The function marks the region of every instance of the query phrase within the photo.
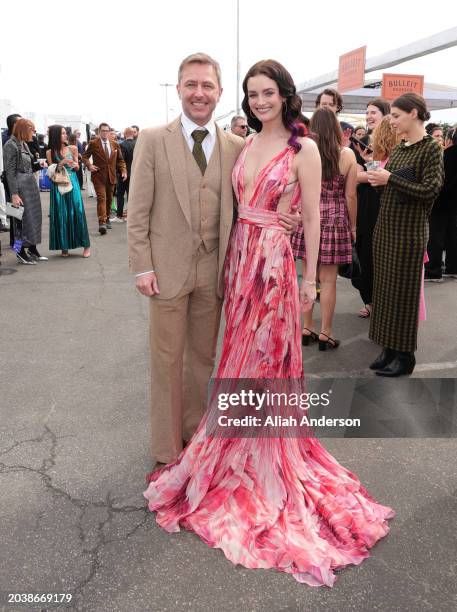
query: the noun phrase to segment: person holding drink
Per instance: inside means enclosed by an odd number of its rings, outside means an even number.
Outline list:
[[[373,304],[369,337],[383,348],[382,352],[370,366],[380,376],[393,377],[412,374],[416,362],[414,354],[416,349],[423,261],[428,239],[428,217],[443,183],[443,161],[441,147],[432,137],[426,134],[424,124],[430,117],[424,98],[415,93],[405,93],[393,102],[391,112],[391,126],[405,138],[393,151],[385,168],[369,169],[367,175],[369,183],[381,192],[381,206],[373,238],[374,277]]]

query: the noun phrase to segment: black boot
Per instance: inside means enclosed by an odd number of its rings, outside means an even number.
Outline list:
[[[395,357],[397,352],[394,349],[384,348],[380,354],[368,367],[373,370],[377,370],[385,368]]]
[[[377,376],[396,377],[404,375],[409,375],[413,372],[416,362],[415,357],[413,352],[397,352],[397,353],[393,360],[383,369],[375,371]]]

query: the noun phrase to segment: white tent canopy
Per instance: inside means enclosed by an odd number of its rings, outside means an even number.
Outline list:
[[[345,113],[365,113],[367,104],[370,100],[381,96],[381,81],[373,79],[367,81],[367,84],[362,88],[342,93],[344,110]],[[457,88],[438,84],[428,83],[424,83],[424,96],[427,102],[428,109],[432,111],[457,108]],[[303,102],[302,110],[306,112],[315,111],[315,102],[317,95],[327,87],[337,88],[337,82],[310,91],[304,92],[298,92]]]
[[[457,27],[455,26],[449,29],[394,49],[375,57],[367,58],[365,66],[365,73],[377,72],[423,56],[441,51],[457,45]],[[315,100],[318,94],[327,87],[337,89],[338,71],[334,70],[297,85],[297,92],[303,100],[303,111],[313,111],[315,107]],[[371,99],[381,97],[381,83],[378,79],[367,80],[364,87],[343,93],[344,111],[347,113],[365,113],[367,102]],[[424,83],[424,94],[429,110],[433,111],[457,108],[457,88],[430,83]]]

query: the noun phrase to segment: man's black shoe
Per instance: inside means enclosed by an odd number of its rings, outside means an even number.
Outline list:
[[[107,228],[105,224],[100,224],[99,227],[99,231],[101,235],[105,235],[107,232]]]

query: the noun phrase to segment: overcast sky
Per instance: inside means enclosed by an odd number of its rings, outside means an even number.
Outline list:
[[[166,116],[165,93],[160,83],[176,83],[177,67],[184,56],[196,51],[204,51],[215,57],[222,66],[224,92],[216,114],[221,115],[235,109],[236,91],[236,0],[163,1],[127,0],[81,0],[61,3],[3,0],[0,5],[0,99],[12,100],[14,112],[88,114],[96,124],[104,119],[119,130],[134,122],[142,127],[164,123]],[[283,63],[291,73],[297,84],[337,68],[338,56],[366,44],[368,58],[454,26],[448,0],[437,0],[427,4],[392,1],[361,3],[334,1],[304,3],[298,0],[256,2],[241,0],[240,41],[242,76],[255,61],[271,57]],[[426,81],[457,86],[457,47],[392,68],[387,71],[424,74]],[[174,87],[169,89],[169,118],[178,114],[180,105]],[[432,118],[457,122],[457,110],[435,112]]]

